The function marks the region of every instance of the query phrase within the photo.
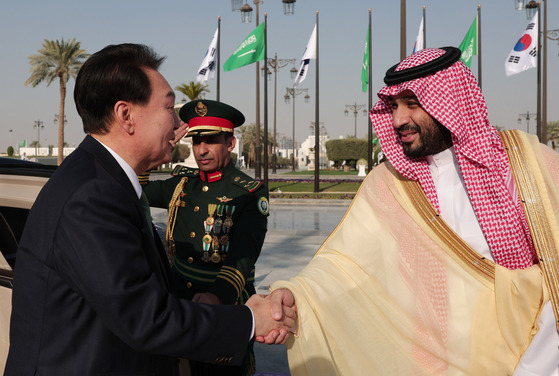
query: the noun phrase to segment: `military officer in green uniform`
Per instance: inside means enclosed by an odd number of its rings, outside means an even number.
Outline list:
[[[210,100],[196,100],[183,105],[179,112],[180,118],[189,125],[186,137],[192,137],[192,148],[199,169],[180,166],[175,168],[170,179],[158,181],[144,181],[144,191],[151,206],[169,208],[166,238],[177,288],[178,295],[196,302],[214,304],[243,304],[255,291],[254,282],[255,264],[261,251],[267,229],[268,205],[268,190],[265,185],[236,169],[229,158],[235,146],[234,128],[243,124],[245,119],[241,112],[226,104]],[[203,363],[190,362],[192,375],[246,375],[254,373],[254,355],[250,350],[242,367],[217,366]]]

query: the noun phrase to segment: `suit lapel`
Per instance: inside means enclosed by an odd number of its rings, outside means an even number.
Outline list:
[[[152,223],[148,223],[143,210],[140,200],[136,198],[136,210],[143,220],[145,226],[141,229],[142,233],[142,244],[146,245],[143,249],[147,260],[152,270],[156,275],[160,284],[168,291],[172,291],[172,282],[170,278],[170,270],[163,246],[159,237]],[[130,193],[130,195],[136,197],[136,193],[132,184],[124,171],[119,164],[105,147],[92,137],[88,135],[80,145],[84,150],[93,155],[97,162],[121,185]],[[153,232],[153,236],[148,226],[152,226]]]

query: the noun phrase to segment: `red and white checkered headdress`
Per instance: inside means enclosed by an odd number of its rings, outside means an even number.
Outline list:
[[[410,158],[405,155],[399,138],[392,124],[392,107],[388,98],[410,89],[427,113],[451,131],[457,160],[473,207],[494,259],[498,264],[510,269],[523,268],[533,265],[535,258],[535,252],[524,212],[516,190],[506,183],[511,181],[511,172],[505,150],[496,129],[489,124],[485,100],[472,72],[459,60],[445,65],[444,60],[449,63],[448,57],[459,52],[453,47],[441,49],[425,49],[413,54],[388,71],[385,81],[387,85],[378,94],[380,100],[370,112],[370,117],[384,153],[396,170],[406,177],[419,182],[431,203],[439,210],[436,190],[425,158]]]

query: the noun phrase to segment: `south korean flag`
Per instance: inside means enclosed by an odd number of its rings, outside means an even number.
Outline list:
[[[213,39],[199,68],[197,74],[196,79],[198,83],[205,84],[208,79],[213,79],[215,76],[216,67],[217,45],[219,33],[219,27],[215,32]]]
[[[524,71],[533,68],[537,67],[538,37],[539,30],[538,25],[538,11],[536,13],[526,28],[523,34],[511,51],[505,63],[505,69],[507,77]]]

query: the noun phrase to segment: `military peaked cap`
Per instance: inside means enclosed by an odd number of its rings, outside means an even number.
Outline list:
[[[202,135],[210,135],[225,132],[234,133],[234,128],[243,124],[245,120],[244,115],[238,110],[231,106],[221,102],[210,100],[201,99],[192,101],[185,104],[179,109],[179,117],[189,125],[188,131],[186,137]]]

